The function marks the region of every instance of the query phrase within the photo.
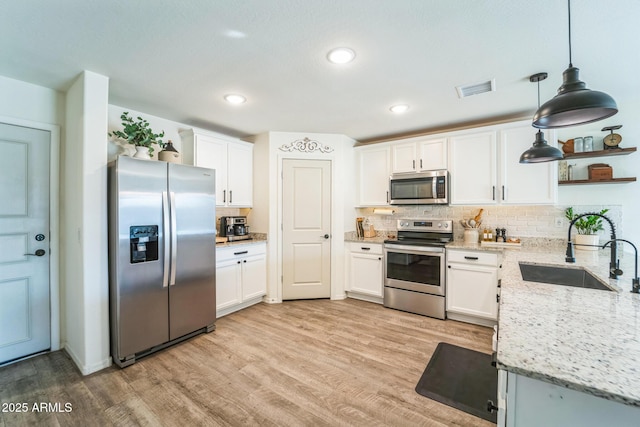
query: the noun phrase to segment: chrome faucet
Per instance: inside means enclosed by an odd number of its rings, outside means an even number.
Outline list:
[[[576,221],[581,218],[587,216],[597,216],[603,218],[609,223],[611,231],[611,241],[616,241],[615,225],[611,219],[601,213],[584,213],[575,217],[571,222],[568,229],[568,239],[565,262],[570,263],[575,263],[574,245],[571,241],[571,230]],[[610,261],[609,278],[616,279],[621,272],[619,268],[619,262],[617,258],[617,245],[613,244],[612,243],[610,253]]]
[[[632,280],[632,288],[631,292],[636,293],[640,293],[640,279],[638,276],[638,251],[636,246],[631,242],[627,240],[621,239],[614,239],[607,242],[603,245],[603,248],[610,244],[612,245],[612,249],[616,242],[620,241],[625,242],[629,244],[634,248],[635,254],[635,276]],[[618,269],[617,274],[622,275],[622,271]]]

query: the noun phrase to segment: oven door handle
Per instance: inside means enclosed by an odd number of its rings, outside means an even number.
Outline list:
[[[422,247],[404,245],[390,244],[385,244],[384,248],[386,252],[406,253],[419,255],[422,254],[433,254],[436,256],[444,256],[444,248],[440,247]]]

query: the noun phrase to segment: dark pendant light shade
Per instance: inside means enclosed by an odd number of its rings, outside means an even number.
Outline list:
[[[560,87],[556,96],[539,107],[533,118],[533,126],[542,129],[567,127],[589,123],[604,119],[612,116],[618,112],[617,104],[612,97],[605,93],[587,89],[586,84],[579,80],[579,69],[572,66],[571,49],[571,17],[570,0],[568,0],[569,34],[569,66],[563,73],[563,83]]]
[[[533,146],[523,153],[520,158],[519,163],[536,163],[545,162],[563,159],[563,155],[562,151],[555,147],[549,146],[544,138],[544,135],[542,131],[538,130]],[[530,81],[538,83],[538,107],[540,107],[540,81],[547,78],[547,73],[542,72],[535,74],[530,77]]]
[[[555,147],[549,146],[544,138],[544,135],[542,131],[538,130],[533,146],[523,153],[520,158],[520,163],[535,163],[559,160],[563,159],[563,155],[562,151]]]

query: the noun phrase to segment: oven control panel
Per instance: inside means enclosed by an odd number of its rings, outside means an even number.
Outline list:
[[[431,219],[399,219],[397,222],[397,230],[400,231],[404,230],[409,231],[421,231],[426,232],[430,231],[443,232],[453,232],[453,220]]]

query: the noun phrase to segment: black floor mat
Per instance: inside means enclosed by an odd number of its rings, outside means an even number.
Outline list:
[[[491,413],[487,411],[487,400],[497,401],[497,369],[491,365],[491,355],[486,354],[464,348],[441,342],[436,348],[415,389],[419,394],[486,420],[497,423],[497,412]]]

